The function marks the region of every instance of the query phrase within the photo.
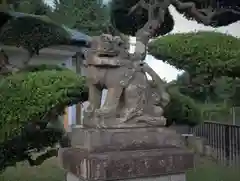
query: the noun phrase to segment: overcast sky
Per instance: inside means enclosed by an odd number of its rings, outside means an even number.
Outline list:
[[[207,31],[218,31],[223,33],[227,33],[237,37],[240,37],[240,21],[230,25],[226,27],[216,28],[207,27],[197,23],[195,21],[191,21],[187,20],[181,15],[173,8],[171,6],[170,11],[173,16],[175,21],[175,25],[173,31],[170,33],[182,32],[186,32],[197,31],[201,30],[202,31],[206,30]],[[159,74],[161,78],[165,78],[168,82],[176,78],[177,74],[181,73],[173,67],[165,63],[164,63],[160,60],[158,60],[153,57],[149,55],[146,58],[147,63]],[[47,3],[52,4],[52,0],[45,0]]]

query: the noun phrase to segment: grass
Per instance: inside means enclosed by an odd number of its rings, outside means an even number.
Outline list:
[[[15,168],[9,168],[1,175],[0,176],[0,181],[64,181],[64,171],[60,168],[56,158],[54,158],[50,160],[45,162],[41,167],[30,167],[25,163],[17,164],[19,165]],[[240,179],[240,171],[236,169],[227,168],[219,165],[209,160],[200,158],[201,159],[197,159],[196,166],[196,168],[187,172],[187,181],[239,181]]]
[[[38,167],[31,167],[27,164],[29,163],[20,163],[16,166],[18,167],[11,167],[6,170],[1,176],[0,174],[0,181],[64,181],[64,174],[65,174],[64,170],[60,168],[58,161],[56,158],[51,158],[53,159],[46,160],[44,164]]]
[[[196,168],[187,172],[187,181],[239,181],[240,179],[240,168],[234,168],[223,166],[205,158],[198,158],[196,162]]]

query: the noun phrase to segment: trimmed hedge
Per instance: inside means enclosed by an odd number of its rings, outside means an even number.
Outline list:
[[[40,49],[50,46],[54,45],[63,44],[68,44],[70,40],[70,34],[61,26],[57,24],[45,16],[39,16],[28,14],[24,14],[17,15],[17,13],[13,14],[12,15],[9,11],[8,16],[12,16],[10,20],[1,27],[0,40],[3,43],[7,45],[11,45],[19,47],[19,46],[24,48],[30,52],[30,53],[37,54]]]
[[[188,72],[193,75],[206,74],[216,76],[221,76],[240,77],[240,39],[236,38],[232,36],[220,33],[214,32],[195,32],[191,33],[181,33],[170,35],[164,36],[150,43],[148,49],[149,53],[155,57],[155,58],[160,59],[174,66],[179,69],[184,70]]]
[[[164,111],[164,115],[167,119],[167,126],[169,126],[173,124],[174,123],[178,125],[183,125],[196,126],[196,125],[201,123],[202,122],[202,118],[201,109],[195,102],[193,99],[180,93],[178,89],[175,87],[170,87],[168,88],[168,92],[170,95],[171,100],[170,102],[167,106]]]
[[[0,159],[0,171],[5,169],[8,166],[15,165],[17,162],[25,160],[32,161],[28,158],[33,150],[38,152],[43,150],[47,147],[52,146],[63,138],[63,133],[53,129],[45,128],[49,120],[48,117],[51,111],[57,112],[59,114],[63,114],[65,107],[76,103],[85,101],[87,98],[87,94],[88,90],[85,82],[85,78],[80,76],[69,70],[58,68],[50,70],[43,66],[39,68],[32,66],[30,72],[27,70],[23,70],[14,74],[3,77],[0,80]],[[37,161],[41,164],[50,155],[44,155]]]
[[[45,115],[48,112],[52,109],[57,107],[59,111],[64,109],[68,105],[78,102],[82,101],[81,95],[85,88],[85,79],[72,72],[69,70],[44,70],[46,71],[28,72],[23,72],[14,74],[2,79],[0,85],[0,143],[7,139],[20,134],[20,130],[24,125],[30,121],[40,121]]]
[[[53,64],[42,64],[40,65],[28,65],[22,68],[18,71],[18,73],[21,72],[35,72],[39,71],[54,70],[59,71],[66,70],[70,70],[66,68],[66,67]]]

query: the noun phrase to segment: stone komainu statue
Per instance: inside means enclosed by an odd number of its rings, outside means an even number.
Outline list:
[[[114,37],[107,34],[102,34],[101,36],[93,37],[91,48],[87,50],[85,56],[86,60],[85,64],[87,68],[87,80],[89,88],[89,105],[85,111],[84,120],[84,125],[92,127],[127,127],[153,125],[165,125],[165,119],[163,116],[163,107],[169,102],[169,96],[165,91],[161,80],[153,70],[148,65],[136,60],[128,51],[123,41],[118,36]],[[100,108],[103,88],[108,90],[105,101],[102,107]],[[156,86],[154,88],[147,78],[146,73],[148,73],[152,78]]]

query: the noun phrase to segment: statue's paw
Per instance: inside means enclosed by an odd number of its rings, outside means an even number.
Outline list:
[[[102,129],[103,128],[107,128],[107,126],[103,123],[105,122],[101,122],[97,124],[97,128]]]
[[[159,117],[161,118],[157,117],[156,120],[156,121],[158,125],[162,125],[165,126],[167,121],[165,117],[163,116]]]
[[[144,116],[140,116],[136,118],[136,122],[139,124],[141,123],[145,123],[146,125],[153,126],[165,126],[166,122],[166,118],[162,116],[160,117],[155,117],[148,115],[142,115]]]
[[[115,110],[114,110],[110,108],[103,108],[95,110],[95,114],[97,117],[106,118],[112,117],[116,116],[116,114]]]
[[[128,118],[122,117],[124,118],[120,117],[122,118],[116,118],[116,122],[118,122],[120,124],[125,123],[127,119]]]
[[[101,125],[99,123],[98,125],[97,123],[96,128],[101,129]]]
[[[107,108],[99,108],[101,109],[96,109],[95,112],[97,115],[104,115],[109,113],[109,109]]]
[[[95,109],[93,105],[91,104],[89,104],[84,110],[84,112],[89,114],[93,113]]]

